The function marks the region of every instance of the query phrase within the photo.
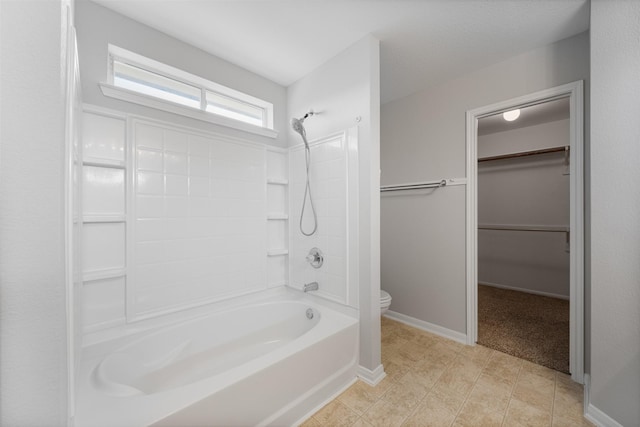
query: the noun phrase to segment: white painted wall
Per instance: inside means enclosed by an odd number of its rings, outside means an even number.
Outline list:
[[[67,7],[73,7],[70,1],[1,1],[0,6],[0,27],[2,67],[0,77],[1,96],[0,157],[0,203],[2,210],[0,217],[0,386],[0,424],[8,426],[38,426],[67,425],[67,356],[65,270],[65,168],[65,124]]]
[[[149,27],[87,0],[78,1],[76,17],[84,102],[129,113],[152,117],[200,129],[221,132],[244,138],[247,134],[241,131],[223,127],[103,96],[98,86],[99,82],[106,82],[107,74],[107,47],[109,43],[172,66],[231,88],[265,100],[274,104],[274,128],[281,133],[276,140],[263,136],[258,139],[263,143],[285,147],[287,143],[286,92],[285,88],[273,82]]]
[[[591,293],[591,411],[596,408],[623,426],[640,426],[640,317],[640,189],[640,169],[637,164],[640,157],[640,121],[638,115],[640,104],[640,1],[593,0],[591,6],[591,74],[592,78],[591,159]]]
[[[287,93],[288,117],[301,117],[311,108],[320,113],[305,121],[308,138],[314,139],[357,125],[359,146],[359,224],[349,224],[350,227],[358,227],[359,233],[358,243],[360,256],[359,263],[360,354],[360,365],[370,370],[380,367],[379,270],[379,89],[379,41],[369,35],[336,56],[307,76],[290,86]],[[291,144],[299,144],[299,136],[289,129],[288,137]],[[290,212],[292,218],[298,213]]]
[[[563,152],[478,163],[478,224],[501,225],[569,226],[569,175]],[[478,230],[478,279],[480,283],[569,299],[569,254],[566,250],[566,233],[492,230],[482,230]],[[569,145],[569,120],[560,120],[543,124],[479,136],[478,141],[478,158],[530,150]]]
[[[382,105],[381,136],[382,183],[386,185],[465,177],[465,111],[572,81],[588,78],[589,68],[588,34],[582,34],[517,56],[399,100]],[[382,288],[390,292],[393,298],[391,310],[460,333],[466,333],[465,234],[465,196],[464,185],[440,189],[430,194],[405,193],[382,197]]]

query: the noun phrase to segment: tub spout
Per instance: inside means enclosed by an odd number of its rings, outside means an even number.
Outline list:
[[[313,290],[318,290],[319,288],[318,282],[310,282],[312,283],[305,284],[304,287],[304,292],[315,291]]]

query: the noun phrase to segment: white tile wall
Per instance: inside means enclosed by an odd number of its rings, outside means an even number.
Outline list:
[[[125,215],[125,170],[119,169],[91,166],[84,165],[83,170],[83,179],[82,186],[83,190],[82,204],[84,215]]]
[[[288,153],[282,150],[270,149],[267,153],[267,211],[270,217],[280,219],[267,219],[268,258],[267,260],[268,268],[267,280],[270,287],[288,284],[288,229],[289,220],[285,219],[289,211],[288,200]]]
[[[125,266],[125,225],[122,223],[88,223],[84,225],[82,232],[83,236],[83,270],[85,274],[99,271],[115,269],[123,269]]]
[[[126,267],[126,226],[124,221],[126,213],[125,195],[126,123],[124,119],[99,112],[85,111],[83,115],[83,159],[85,163],[82,168],[82,217],[85,222],[82,228],[82,271],[84,278],[80,300],[82,330],[86,332],[104,328],[124,322],[125,312],[125,285],[126,279],[123,275]]]
[[[90,158],[117,160],[121,161],[125,159],[125,121],[121,119],[110,117],[104,115],[85,112],[82,119],[83,121],[82,125],[83,133],[82,137],[83,145],[83,155],[85,159]]]
[[[135,220],[133,264],[132,275],[129,282],[130,307],[133,318],[181,308],[265,288],[267,274],[266,249],[267,233],[265,222],[267,208],[266,195],[266,152],[265,148],[197,134],[170,126],[136,120],[133,124],[133,142],[135,146],[135,194],[133,210]]]
[[[125,290],[125,277],[119,277],[110,279],[98,280],[85,283],[83,287],[82,297],[83,301],[82,308],[82,321],[86,325],[85,330],[95,329],[98,327],[107,327],[114,324],[124,322],[125,314],[124,306]]]
[[[347,214],[347,155],[348,157],[346,134],[340,134],[314,142],[311,147],[311,164],[310,169],[311,191],[318,218],[318,230],[313,236],[307,237],[300,232],[299,221],[306,181],[305,150],[300,146],[291,149],[290,182],[291,191],[290,218],[289,225],[291,240],[289,253],[291,282],[290,286],[301,289],[304,284],[314,281],[319,283],[318,295],[346,304],[348,300],[347,271]],[[318,247],[324,254],[324,265],[319,269],[313,269],[305,258],[312,247]],[[308,199],[303,222],[304,229],[310,231],[313,226],[311,206]]]

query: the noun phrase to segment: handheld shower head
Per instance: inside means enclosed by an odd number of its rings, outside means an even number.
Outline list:
[[[303,127],[304,118],[301,119],[293,118],[291,120],[291,125],[294,131],[298,133],[303,137],[307,134],[306,133],[304,126]]]

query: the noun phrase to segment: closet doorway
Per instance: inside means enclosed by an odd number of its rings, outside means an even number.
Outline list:
[[[478,239],[478,334],[477,343],[564,373],[569,373],[569,235],[569,166],[570,147],[569,132],[569,97],[550,101],[484,117],[478,120],[478,167],[477,171]]]
[[[573,381],[583,382],[583,215],[583,190],[582,81],[562,86],[467,112],[467,339],[469,344],[478,343],[572,375]],[[508,121],[510,114],[519,117]]]

